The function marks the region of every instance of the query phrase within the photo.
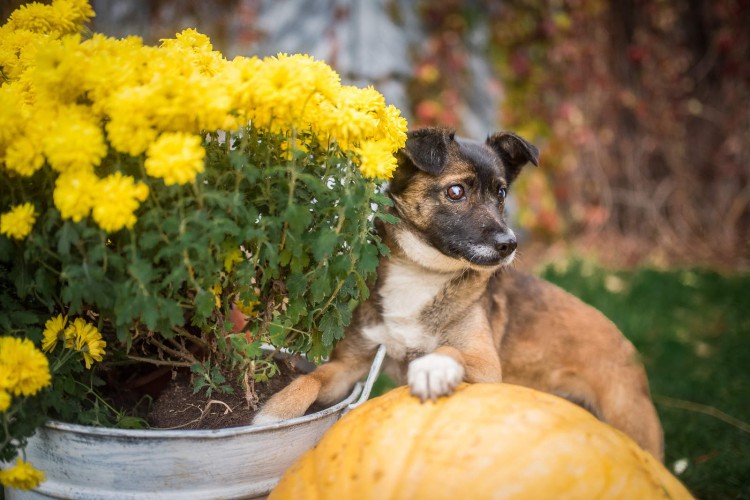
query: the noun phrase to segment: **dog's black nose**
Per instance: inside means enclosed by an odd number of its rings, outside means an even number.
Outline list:
[[[499,233],[495,235],[495,248],[500,254],[502,258],[509,256],[517,247],[517,242],[514,236],[506,233]]]

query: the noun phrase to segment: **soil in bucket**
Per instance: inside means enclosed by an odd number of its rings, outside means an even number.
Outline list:
[[[216,429],[250,425],[255,414],[271,396],[285,387],[295,378],[304,372],[287,359],[281,359],[276,361],[280,371],[264,383],[248,381],[247,385],[226,376],[227,383],[232,389],[232,393],[224,393],[214,390],[209,397],[205,389],[195,392],[193,382],[196,375],[185,369],[163,369],[142,374],[140,378],[145,379],[147,383],[141,383],[119,384],[120,388],[137,386],[137,390],[122,391],[118,394],[109,395],[117,407],[139,407],[137,412],[147,423],[149,427],[157,429]],[[322,406],[314,405],[308,410],[308,414],[323,410]]]

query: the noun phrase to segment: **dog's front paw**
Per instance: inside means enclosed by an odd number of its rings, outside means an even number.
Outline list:
[[[441,396],[450,395],[462,381],[464,374],[464,367],[451,357],[441,354],[432,353],[414,360],[409,364],[407,377],[412,395],[420,398],[423,402],[428,399],[434,400]]]
[[[286,419],[285,417],[275,415],[270,412],[265,412],[262,410],[254,416],[252,421],[252,425],[261,425],[275,423],[282,421]]]

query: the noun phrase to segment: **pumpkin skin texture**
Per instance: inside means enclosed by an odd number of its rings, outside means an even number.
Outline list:
[[[462,384],[452,396],[423,404],[409,394],[409,387],[401,387],[358,407],[329,429],[316,447],[305,454],[287,471],[271,494],[269,499],[427,499],[486,498],[531,499],[560,498],[583,499],[604,498],[609,499],[692,498],[687,489],[654,458],[622,433],[598,420],[584,409],[558,397],[510,384]]]

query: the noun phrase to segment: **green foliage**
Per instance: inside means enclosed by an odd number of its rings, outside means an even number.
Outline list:
[[[649,375],[651,390],[665,430],[666,464],[672,471],[677,460],[687,460],[687,469],[678,476],[698,498],[744,498],[750,495],[750,435],[746,430],[750,421],[750,386],[746,370],[750,363],[750,318],[747,314],[747,299],[750,295],[750,275],[742,274],[729,276],[706,270],[686,270],[664,271],[644,268],[631,272],[612,272],[586,262],[574,261],[547,266],[542,273],[544,277],[558,284],[604,312],[638,348]],[[744,431],[736,425],[716,417],[716,410],[744,422]]]
[[[352,158],[335,144],[320,144],[314,137],[302,134],[292,138],[248,128],[221,136],[210,133],[203,142],[207,153],[205,171],[194,184],[166,186],[162,180],[142,175],[144,156],[136,158],[112,152],[100,168],[103,175],[118,171],[145,179],[151,194],[138,210],[135,227],[107,234],[92,221],[62,220],[57,209],[51,205],[39,215],[34,231],[20,243],[0,235],[0,328],[4,334],[26,337],[40,345],[45,322],[59,313],[71,319],[81,316],[98,328],[107,343],[105,360],[88,370],[64,348],[50,353],[53,384],[38,397],[23,400],[6,436],[21,437],[18,446],[49,416],[67,421],[106,426],[143,427],[137,414],[101,396],[108,393],[104,381],[122,381],[118,374],[159,366],[190,367],[196,390],[230,392],[232,381],[250,377],[262,382],[279,371],[272,358],[259,347],[265,343],[319,360],[328,355],[352,319],[352,309],[368,294],[366,285],[386,248],[373,230],[372,220],[386,201],[376,182],[363,177]],[[0,194],[1,206],[11,205],[14,192],[32,189],[49,190],[52,186],[5,175],[2,181],[12,186]],[[249,319],[242,333],[233,333],[229,313],[236,302]],[[6,443],[0,458],[11,458],[17,446]],[[302,145],[306,151],[293,149],[290,144]]]

